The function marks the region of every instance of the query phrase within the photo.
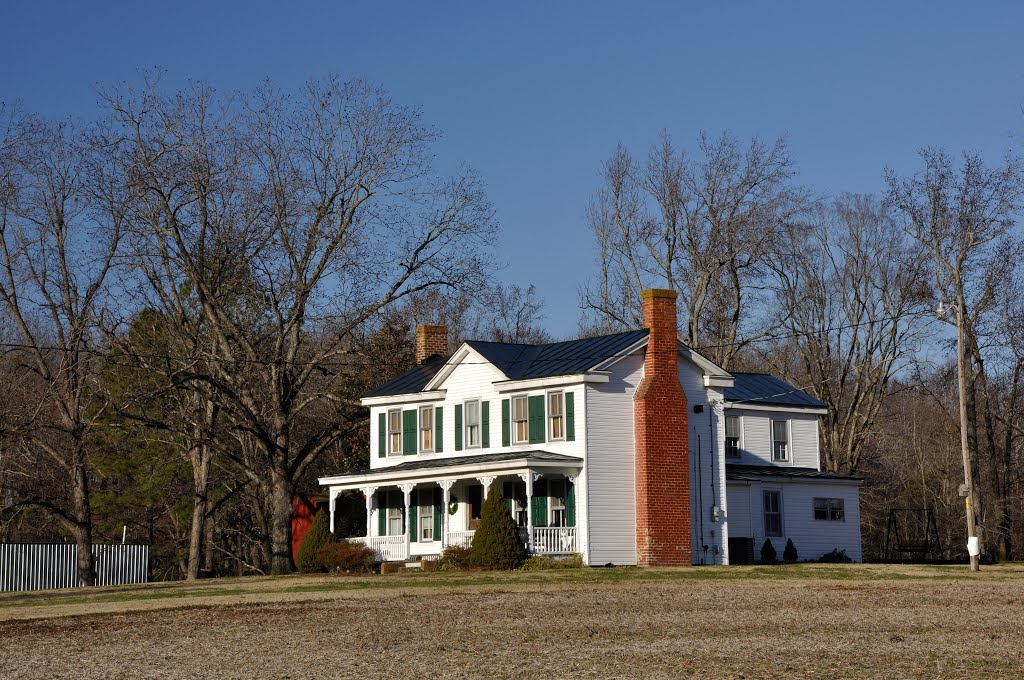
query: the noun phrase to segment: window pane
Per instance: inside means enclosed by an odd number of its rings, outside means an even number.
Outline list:
[[[726,416],[726,437],[739,438],[740,434],[740,418],[737,416]]]
[[[777,442],[788,442],[787,421],[772,421],[773,431],[773,439]]]
[[[551,393],[549,396],[549,413],[553,416],[560,416],[562,413],[562,393]]]

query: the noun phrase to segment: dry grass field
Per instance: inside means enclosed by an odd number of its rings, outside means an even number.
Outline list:
[[[1001,565],[972,576],[965,567],[929,567],[802,565],[776,568],[610,569],[504,574],[402,574],[384,577],[303,577],[228,579],[192,584],[155,584],[131,588],[0,595],[0,678],[81,677],[259,677],[282,678],[353,677],[535,678],[539,677],[650,678],[1022,677],[1024,668],[1024,565]]]

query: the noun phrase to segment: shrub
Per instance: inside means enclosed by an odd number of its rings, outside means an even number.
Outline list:
[[[564,569],[581,568],[584,566],[582,556],[578,553],[564,559],[558,559],[542,556],[531,556],[523,562],[521,569],[524,571],[534,571]]]
[[[327,570],[332,572],[361,573],[367,573],[372,571],[376,558],[375,552],[363,543],[343,540],[336,542],[330,542],[322,545],[317,553],[317,561]]]
[[[761,562],[765,564],[775,564],[777,561],[777,553],[770,539],[766,538],[764,543],[761,548],[760,552]]]
[[[317,556],[319,551],[322,546],[333,541],[333,537],[329,530],[329,515],[322,509],[316,513],[312,526],[303,539],[298,552],[297,567],[301,573],[311,573],[320,572],[324,570]]]
[[[445,548],[436,562],[436,567],[438,571],[460,571],[469,569],[471,565],[470,554],[470,548],[462,546],[453,545]]]
[[[787,541],[783,553],[783,559],[785,563],[790,564],[795,563],[798,558],[798,553],[791,539],[787,539]]]
[[[840,550],[836,548],[831,551],[821,556],[818,561],[822,563],[851,563],[852,559],[847,555],[845,549]]]
[[[510,570],[518,568],[526,558],[526,549],[520,541],[517,527],[497,485],[492,483],[482,508],[480,521],[470,549],[470,565],[478,568]]]

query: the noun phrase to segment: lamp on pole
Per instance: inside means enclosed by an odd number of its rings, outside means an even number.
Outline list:
[[[958,291],[955,308],[952,310],[955,317],[957,332],[957,365],[959,402],[960,434],[963,463],[967,529],[968,537],[968,551],[970,559],[970,570],[976,572],[980,571],[980,549],[977,533],[975,517],[976,500],[967,431],[968,419],[967,415],[966,368],[963,316],[964,301],[962,292]],[[937,311],[940,316],[944,316],[945,310],[941,299]]]

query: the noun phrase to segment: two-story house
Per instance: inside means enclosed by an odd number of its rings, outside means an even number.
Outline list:
[[[488,487],[498,483],[529,550],[536,554],[581,554],[586,564],[649,565],[748,563],[767,537],[781,554],[787,538],[792,539],[802,559],[812,559],[838,548],[860,561],[859,480],[820,471],[817,417],[826,412],[823,404],[802,391],[768,375],[727,372],[677,340],[675,292],[644,290],[644,329],[572,341],[533,345],[468,341],[449,354],[445,327],[422,326],[417,329],[417,366],[367,393],[361,401],[370,409],[371,469],[321,478],[328,489],[333,520],[335,500],[342,491],[359,490],[365,497],[368,521],[365,541],[386,561],[435,556],[447,545],[470,543]]]

